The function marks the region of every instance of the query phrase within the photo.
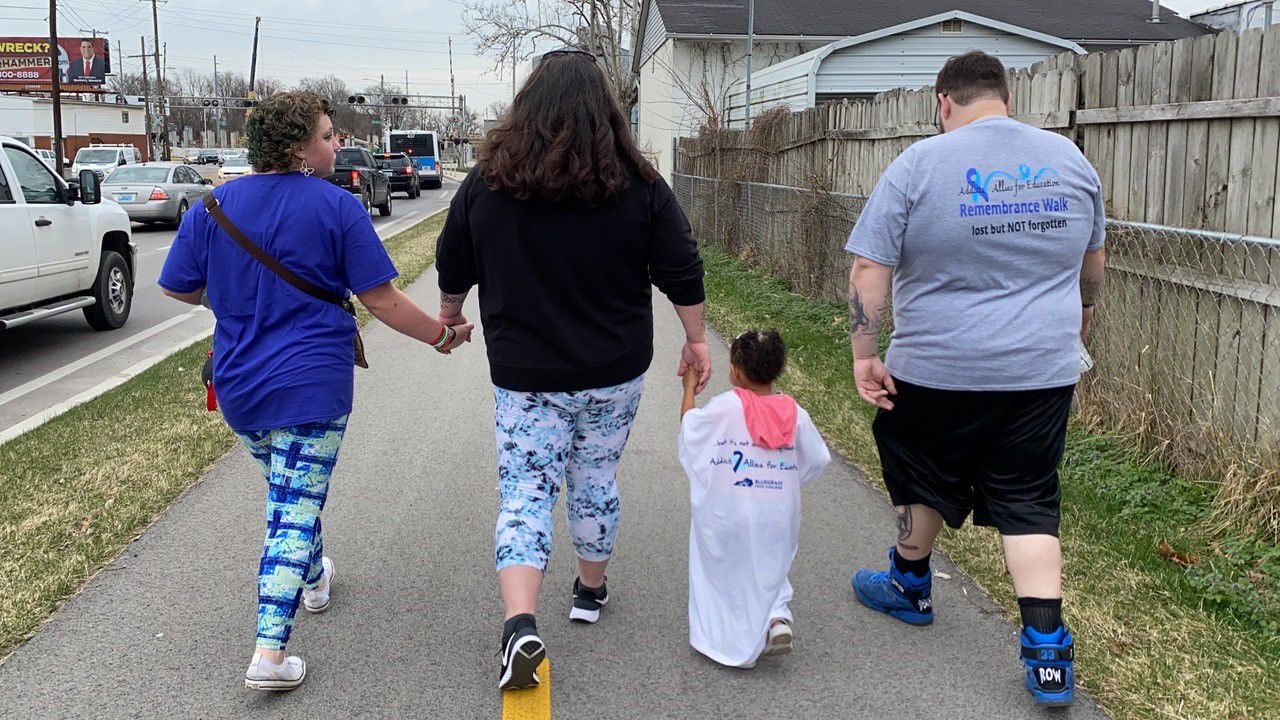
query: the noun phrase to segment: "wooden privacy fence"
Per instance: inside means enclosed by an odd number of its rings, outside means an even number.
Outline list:
[[[1109,217],[1109,273],[1092,344],[1099,363],[1080,389],[1085,412],[1174,464],[1189,469],[1260,477],[1238,501],[1255,504],[1255,517],[1274,535],[1280,531],[1280,347],[1280,206],[1274,199],[1280,180],[1280,26],[1080,56],[1066,53],[1009,74],[1015,118],[1074,139],[1098,171]],[[748,131],[709,130],[677,142],[677,188],[699,238],[743,251],[790,279],[796,291],[827,299],[842,299],[850,260],[839,250],[865,199],[888,164],[910,144],[938,132],[933,89],[897,89],[881,93],[869,101],[831,103],[801,112],[766,111]]]

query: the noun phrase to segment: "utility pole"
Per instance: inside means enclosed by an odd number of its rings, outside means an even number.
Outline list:
[[[754,12],[755,0],[748,0],[748,19],[747,42],[745,88],[746,92],[744,104],[745,120],[745,128],[750,128],[751,110],[751,87],[752,65],[752,50],[754,42]]]
[[[97,37],[97,33],[96,28],[91,28],[90,31],[92,39],[96,41]],[[101,103],[104,99],[103,95],[100,94],[95,96],[95,101]],[[109,50],[109,38],[106,42],[106,50]],[[77,99],[83,100],[83,95],[79,95]],[[96,52],[96,43],[94,43],[95,49]],[[105,62],[105,56],[104,58],[104,64]]]
[[[405,94],[410,95],[409,76],[407,68],[405,71]],[[408,110],[408,115],[406,115],[405,120],[406,124],[413,126],[417,123],[412,119],[413,112]]]
[[[251,100],[255,97],[254,93],[256,78],[256,65],[260,22],[262,18],[259,15],[255,20],[254,40],[251,61],[249,84],[247,98]],[[246,107],[245,119],[247,120],[252,111],[252,108]]]
[[[141,61],[144,86],[143,90],[144,98],[146,131],[148,155],[148,160],[155,160],[154,149],[154,145],[151,138],[153,124],[151,112],[150,93],[150,87],[147,70],[147,54],[145,46],[145,36],[140,36],[141,54]]]
[[[124,92],[124,66],[123,62],[124,58],[122,47],[122,43],[119,39],[117,42],[117,87],[118,91],[116,100],[122,104],[125,103]]]
[[[165,88],[161,68],[159,30],[158,32],[158,7],[157,0],[151,0],[153,15],[153,50],[157,83],[157,111],[160,115],[162,127],[162,137],[161,144],[163,155],[161,159],[167,160],[169,156],[168,120],[164,105]]]
[[[219,108],[214,110],[215,147],[222,147],[222,138],[221,134],[222,120],[222,110]],[[215,54],[213,58],[214,72],[213,78],[214,82],[214,96],[220,98],[222,95],[219,88],[219,81],[217,57]]]
[[[51,70],[51,82],[53,109],[53,131],[52,146],[55,156],[55,161],[58,166],[59,176],[62,176],[63,168],[62,164],[63,152],[62,131],[61,86],[57,24],[57,7],[56,0],[50,0],[49,7],[49,23]]]
[[[385,106],[386,100],[385,96],[386,92],[385,85],[385,74],[380,74],[380,92],[382,96],[379,101],[378,116],[378,131],[377,136],[379,145],[381,145],[381,139],[385,130]]]
[[[453,67],[452,52],[452,41],[451,36],[448,39],[448,51],[450,80],[450,96],[456,96],[455,85],[455,79]]]
[[[450,89],[451,105],[456,104],[455,76],[454,76],[452,56],[452,39],[449,35],[448,42],[448,50],[450,81]],[[454,145],[455,155],[460,156],[460,144],[458,141],[457,121],[450,119],[455,128],[452,134],[454,137]],[[514,78],[514,69],[513,71],[513,80]]]

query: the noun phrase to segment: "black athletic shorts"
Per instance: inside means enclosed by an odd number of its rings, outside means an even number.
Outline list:
[[[947,524],[957,529],[972,510],[974,525],[994,526],[1002,535],[1059,534],[1060,498],[1058,467],[1064,452],[1067,423],[1075,385],[1050,389],[1018,391],[961,391],[926,388],[894,378],[897,391],[892,411],[879,410],[873,426],[887,488],[894,505],[923,504],[939,512]]]

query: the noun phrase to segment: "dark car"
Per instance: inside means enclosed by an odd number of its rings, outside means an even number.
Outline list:
[[[406,153],[377,153],[374,157],[383,174],[388,178],[392,191],[406,192],[411,199],[419,197],[421,193],[418,174],[414,165]]]
[[[366,209],[377,207],[381,216],[390,216],[392,212],[391,186],[387,176],[383,174],[372,154],[363,148],[355,147],[339,148],[335,162],[335,172],[327,178],[328,181],[360,196]]]
[[[201,165],[211,164],[220,166],[221,162],[220,152],[216,149],[204,149],[199,152],[194,161],[194,164]]]

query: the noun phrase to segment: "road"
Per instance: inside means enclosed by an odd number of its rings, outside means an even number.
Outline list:
[[[117,331],[97,332],[90,328],[78,310],[0,333],[0,442],[37,424],[51,414],[88,399],[133,374],[132,370],[210,333],[215,322],[209,310],[187,306],[165,297],[155,283],[177,229],[173,226],[133,224],[133,237],[138,246],[138,267],[132,311],[128,323]],[[411,200],[402,194],[395,195],[393,216],[384,218],[374,212],[373,222],[383,238],[446,206],[458,184],[448,179],[440,190],[424,190],[419,199]]]
[[[0,667],[0,718],[52,718],[449,718],[548,717],[545,706],[521,715],[496,690],[501,611],[493,565],[494,522],[498,506],[492,401],[483,335],[446,358],[374,322],[365,333],[371,370],[356,372],[356,405],[325,509],[324,542],[337,567],[332,609],[320,616],[303,613],[289,649],[307,659],[309,676],[301,689],[277,696],[245,690],[242,678],[253,646],[256,575],[263,534],[263,478],[243,448],[231,452]],[[622,513],[617,550],[608,572],[610,600],[597,626],[576,625],[567,620],[575,569],[562,506],[554,512],[556,546],[540,599],[539,628],[550,650],[550,718],[606,720],[716,718],[1105,720],[1105,714],[1084,697],[1068,712],[1036,712],[1023,686],[1015,630],[971,580],[936,555],[936,623],[914,628],[867,610],[854,601],[848,579],[854,567],[883,567],[894,532],[893,512],[883,494],[867,485],[858,469],[838,456],[821,479],[805,490],[800,546],[790,578],[795,588],[796,651],[749,671],[721,668],[687,646],[688,485],[674,452],[681,387],[673,372],[684,333],[668,303],[655,307],[655,361],[619,474]],[[713,378],[707,395],[726,391],[727,349],[719,338],[712,341]],[[421,304],[438,300],[435,272],[428,272],[408,293]],[[473,294],[465,314],[478,318]]]

